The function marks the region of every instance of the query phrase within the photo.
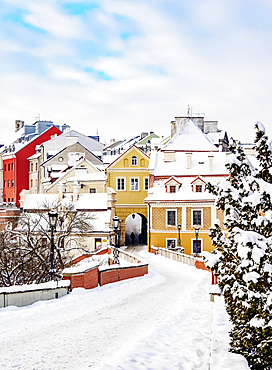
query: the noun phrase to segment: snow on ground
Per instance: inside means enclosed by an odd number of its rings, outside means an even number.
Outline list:
[[[150,254],[144,251],[137,251],[138,255],[149,263],[149,274],[142,277],[106,285],[92,290],[76,289],[70,294],[57,300],[38,302],[30,306],[20,308],[10,307],[0,309],[0,369],[25,369],[29,370],[56,369],[135,370],[147,369],[152,370],[176,369],[185,370],[235,370],[249,370],[243,357],[227,352],[227,347],[229,324],[221,297],[215,303],[209,302],[210,274],[168,259]]]

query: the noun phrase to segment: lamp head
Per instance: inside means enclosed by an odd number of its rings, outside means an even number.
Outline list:
[[[120,219],[116,216],[114,216],[112,220],[113,220],[113,225],[116,230],[118,228]]]
[[[54,210],[52,210],[48,212],[50,226],[54,228],[56,228],[58,215],[58,212]]]
[[[199,234],[199,227],[195,227],[195,232],[196,238]]]

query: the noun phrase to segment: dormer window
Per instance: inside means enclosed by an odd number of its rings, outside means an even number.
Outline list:
[[[179,188],[180,188],[181,184],[175,177],[172,177],[166,181],[164,185],[167,193],[174,193],[178,192]]]
[[[169,187],[170,193],[175,193],[176,191],[176,186],[172,186],[174,185],[170,186]]]
[[[197,193],[204,192],[205,190],[206,183],[205,182],[199,175],[196,179],[191,182],[192,190],[193,192]]]
[[[196,192],[202,192],[202,185],[196,185]]]
[[[133,166],[137,166],[137,157],[136,156],[132,156],[131,165]]]

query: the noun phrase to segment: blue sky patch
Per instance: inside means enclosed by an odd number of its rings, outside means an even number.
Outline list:
[[[21,24],[24,27],[30,30],[40,33],[46,33],[46,31],[40,28],[34,26],[29,23],[25,22],[24,17],[25,16],[29,14],[28,12],[22,10],[18,10],[15,12],[11,13],[7,13],[7,14],[3,16],[3,20],[9,22],[13,22]]]
[[[147,70],[150,72],[151,72],[162,75],[166,75],[166,73],[163,69],[158,66],[154,65],[148,65],[144,68]]]
[[[84,71],[91,74],[96,78],[100,80],[102,80],[109,81],[113,79],[108,75],[107,75],[102,71],[98,71],[94,69],[91,67],[88,67],[84,68]]]
[[[71,15],[84,15],[86,12],[87,11],[95,10],[99,8],[98,4],[94,2],[92,3],[88,3],[82,2],[84,3],[75,3],[65,4],[62,6],[66,13],[70,14]]]

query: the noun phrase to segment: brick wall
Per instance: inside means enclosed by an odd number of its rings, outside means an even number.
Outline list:
[[[104,271],[100,271],[99,276],[99,282],[100,286],[110,283],[136,277],[142,276],[148,273],[148,265],[144,265],[140,266],[136,266],[121,268],[105,270]]]
[[[81,287],[86,289],[90,289],[94,288],[98,286],[99,276],[98,278],[99,274],[98,267],[95,267],[95,268],[81,274],[76,274],[74,275],[70,274],[64,275],[64,280],[70,280],[70,289],[72,290],[75,288]]]

